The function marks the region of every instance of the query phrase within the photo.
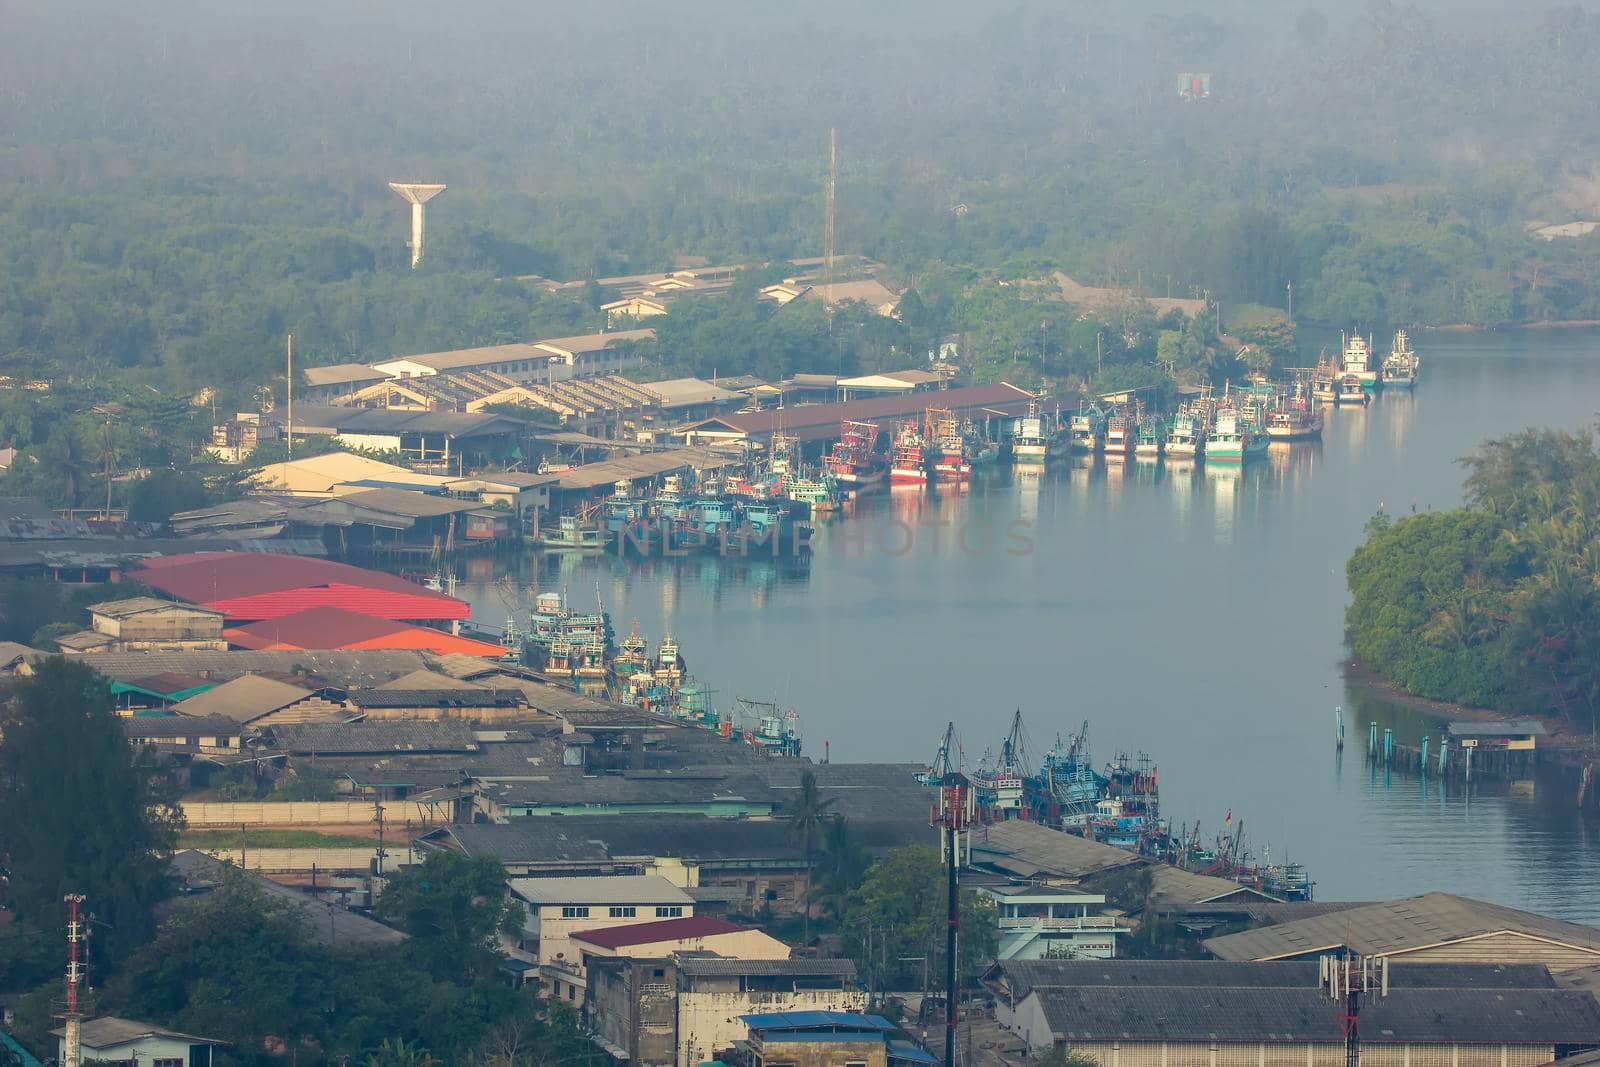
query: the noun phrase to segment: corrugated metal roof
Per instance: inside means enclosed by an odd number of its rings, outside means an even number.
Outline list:
[[[148,560],[132,575],[136,580],[180,598],[220,610],[230,619],[255,620],[279,617],[326,604],[381,617],[414,620],[461,619],[471,617],[469,604],[389,574],[330,561],[295,557],[221,552],[169,556]]]
[[[1347,944],[1364,955],[1389,954],[1500,931],[1510,931],[1544,938],[1592,953],[1600,960],[1600,929],[1554,919],[1521,910],[1444,893],[1432,893],[1289,922],[1210,939],[1204,944],[1214,955],[1227,960],[1262,960],[1300,955]]]
[[[729,976],[834,976],[853,979],[855,973],[854,963],[848,959],[820,959],[802,958],[782,960],[749,960],[712,957],[685,957],[678,961],[679,970],[685,975],[710,977]]]
[[[431,659],[421,652],[402,650],[347,651],[245,651],[217,652],[156,652],[96,653],[83,656],[79,660],[107,678],[128,683],[161,672],[182,673],[217,683],[251,673],[304,674],[307,686],[361,687],[375,685],[428,666]]]
[[[322,366],[304,368],[301,372],[308,386],[315,387],[379,381],[390,376],[367,365],[352,363],[344,363]]]
[[[271,678],[254,675],[244,675],[177,703],[172,709],[178,714],[198,717],[223,716],[240,723],[245,723],[312,697],[313,691]]]
[[[1548,732],[1544,724],[1536,720],[1526,719],[1503,721],[1454,721],[1447,724],[1446,728],[1451,737],[1488,738],[1510,738],[1527,736],[1544,737]]]
[[[449,721],[396,721],[338,724],[288,724],[269,727],[273,749],[297,755],[323,754],[336,755],[371,754],[396,752],[473,753],[481,748],[468,724]]]
[[[455,688],[431,690],[407,690],[383,688],[350,692],[348,700],[358,708],[443,708],[466,707],[518,707],[526,703],[520,690],[504,689],[465,689]]]
[[[803,438],[821,433],[836,433],[843,420],[876,422],[917,414],[929,407],[948,408],[958,413],[991,407],[1001,410],[1022,409],[1033,394],[1005,383],[999,383],[813,405],[804,405],[758,412],[720,416],[696,425],[714,428],[713,424],[748,435],[781,432]]]
[[[297,915],[307,935],[317,943],[344,947],[392,944],[405,940],[406,934],[344,908],[318,899],[255,874],[241,871],[237,867],[196,850],[183,850],[173,856],[168,869],[195,894],[175,897],[172,902],[177,906],[204,900],[206,890],[214,889],[232,878],[244,879],[275,902],[287,906],[291,914]]]
[[[599,947],[612,948],[692,939],[751,931],[760,933],[753,928],[740,926],[719,918],[707,916],[691,916],[571,933],[571,937]]]
[[[422,649],[441,655],[464,654],[476,658],[505,655],[506,648],[491,643],[460,637],[429,627],[353,612],[330,606],[321,606],[281,617],[225,630],[224,635],[231,644],[249,649],[336,649],[352,647]]]
[[[367,488],[352,492],[339,492],[337,499],[356,506],[412,518],[435,518],[478,510],[482,507],[481,502],[460,500],[399,488]]]
[[[108,618],[125,618],[154,611],[164,611],[177,610],[213,615],[220,614],[196,605],[149,597],[131,597],[126,599],[106,601],[88,605],[87,609],[90,613],[104,616]]]
[[[401,482],[429,487],[440,487],[446,482],[446,478],[415,473],[406,468],[346,452],[336,451],[317,456],[268,465],[250,478],[252,484],[264,488],[278,488],[296,492],[327,492],[333,485],[366,479],[379,479],[391,482]],[[241,505],[236,501],[221,508],[236,509]]]
[[[741,393],[735,392],[699,378],[677,378],[652,382],[639,383],[640,388],[655,396],[660,406],[667,408],[691,406],[709,403],[741,403],[747,398]]]
[[[170,1030],[151,1024],[110,1016],[97,1018],[80,1023],[80,1042],[83,1047],[94,1049],[110,1049],[149,1037],[161,1037],[194,1044],[223,1045],[227,1042]],[[50,1031],[53,1035],[64,1036],[64,1028]]]
[[[1083,1042],[1144,1040],[1344,1043],[1339,1012],[1317,988],[1163,987],[1159,988],[1088,986],[1034,990],[1056,1040]],[[1411,989],[1362,1006],[1362,1044],[1591,1044],[1600,1029],[1600,1005],[1588,994],[1553,990]]]
[[[842,1030],[854,1032],[889,1032],[895,1030],[895,1025],[882,1016],[832,1011],[795,1011],[787,1012],[742,1015],[738,1018],[753,1030],[761,1031],[784,1030]]]
[[[559,473],[559,488],[566,490],[581,490],[610,485],[619,480],[651,477],[682,469],[710,470],[741,462],[739,458],[704,449],[690,448],[643,454],[583,465],[573,470]]]
[[[1049,828],[1033,822],[1009,821],[981,828],[972,834],[971,843],[975,863],[982,866],[994,857],[1011,858],[1060,877],[1076,879],[1098,872],[1140,863],[1140,859],[1136,854],[1080,836]]]
[[[206,736],[235,737],[241,735],[241,723],[225,716],[196,716],[180,714],[164,715],[133,716],[119,719],[127,735],[132,739],[147,738]]]
[[[694,903],[688,894],[661,876],[642,876],[565,877],[512,879],[508,883],[513,893],[529,903],[539,905],[590,904],[681,905]]]
[[[1163,988],[1186,987],[1271,988],[1314,989],[1318,987],[1318,963],[1311,961],[1271,962],[1237,962],[1178,960],[1009,960],[994,965],[1015,998],[1021,999],[1034,989],[1088,986]],[[1396,989],[1555,989],[1557,981],[1543,965],[1408,964],[1390,968],[1390,985]]]

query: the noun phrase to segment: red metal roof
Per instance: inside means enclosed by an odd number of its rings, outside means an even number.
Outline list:
[[[573,939],[601,947],[614,949],[628,946],[681,940],[741,932],[755,928],[740,926],[719,918],[707,916],[693,916],[579,932],[569,935]]]
[[[962,414],[982,408],[996,408],[1003,411],[1022,410],[1033,394],[1004,382],[944,390],[921,391],[898,395],[719,416],[694,425],[709,427],[720,426],[749,435],[778,432],[802,438],[824,436],[823,430],[836,433],[843,420],[874,422],[917,414],[930,407],[948,408]]]
[[[505,655],[506,649],[498,645],[456,636],[437,629],[350,611],[331,606],[322,606],[225,630],[224,635],[231,644],[247,649],[266,650],[324,650],[413,649],[429,651],[442,655],[460,652],[468,655],[496,657]]]
[[[325,560],[277,554],[217,552],[152,558],[131,575],[135,580],[186,601],[222,611],[230,621],[275,619],[321,605],[388,619],[427,621],[470,618],[470,607],[466,603],[389,574]]]

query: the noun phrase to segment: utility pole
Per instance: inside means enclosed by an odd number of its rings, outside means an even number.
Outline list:
[[[286,383],[286,391],[287,427],[286,431],[287,451],[288,459],[293,460],[293,363],[292,334],[288,334],[286,342],[286,362],[287,366]]]
[[[1287,314],[1292,323],[1293,317],[1293,285],[1291,280],[1286,284],[1287,298]]]
[[[947,868],[946,1003],[945,1066],[953,1065],[958,1021],[957,954],[959,923],[959,903],[958,872],[962,864],[963,836],[970,855],[970,829],[974,816],[974,800],[969,780],[957,770],[945,774],[940,782],[937,806],[932,823],[939,828],[941,839],[941,857]]]
[[[382,802],[382,787],[378,787],[374,797],[375,811],[375,817],[378,834],[378,846],[375,859],[375,876],[380,883],[384,875],[384,860],[386,855],[384,845],[384,814]]]
[[[826,217],[824,241],[825,281],[825,301],[831,316],[833,293],[835,246],[836,200],[837,149],[836,142],[836,128],[830,128],[830,163],[829,176],[826,191]]]

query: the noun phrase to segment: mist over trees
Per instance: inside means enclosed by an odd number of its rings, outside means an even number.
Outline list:
[[[290,330],[309,361],[329,362],[598,329],[593,306],[511,280],[518,275],[581,278],[668,268],[680,257],[773,262],[821,253],[828,128],[839,129],[838,248],[885,262],[894,281],[919,289],[965,277],[952,299],[921,301],[922,321],[821,346],[804,339],[815,324],[723,331],[723,344],[764,349],[719,353],[710,329],[692,354],[663,353],[663,366],[791,371],[907,362],[933,334],[971,327],[970,280],[1036,275],[1058,266],[1083,281],[1283,307],[1292,281],[1297,318],[1363,326],[1600,317],[1600,237],[1538,241],[1525,226],[1600,215],[1594,56],[1600,18],[1575,5],[1218,2],[1210,5],[1050,3],[708,4],[640,20],[620,1],[587,5],[265,5],[172,0],[153,8],[91,2],[16,9],[0,45],[0,359],[27,372],[135,374],[165,389],[268,381]],[[419,271],[406,269],[405,211],[383,182],[408,177],[447,181],[451,189],[430,207],[428,255]],[[1179,99],[1182,72],[1209,73],[1209,98]]]

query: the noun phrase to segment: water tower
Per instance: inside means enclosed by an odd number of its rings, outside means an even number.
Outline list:
[[[388,182],[390,188],[412,205],[411,267],[415,268],[421,259],[423,248],[424,204],[446,189],[446,185],[439,184]]]

